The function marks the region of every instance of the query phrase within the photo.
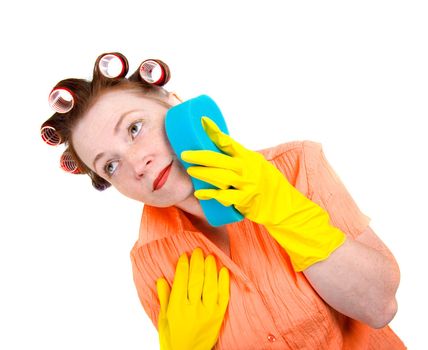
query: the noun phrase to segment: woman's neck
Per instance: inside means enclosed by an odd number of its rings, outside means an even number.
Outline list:
[[[202,210],[202,208],[198,200],[192,194],[188,199],[175,206],[182,210],[194,227],[215,244],[227,255],[230,257],[230,243],[228,233],[226,226],[215,227],[210,225],[207,220]]]
[[[177,203],[175,206],[185,212],[189,214],[196,219],[204,221],[204,220],[208,223],[206,219],[201,206],[197,198],[192,195],[194,194],[191,194],[191,195],[181,202]]]
[[[182,210],[193,225],[203,233],[213,233],[223,231],[219,228],[217,228],[209,224],[204,214],[200,203],[198,199],[192,195],[185,200],[177,204],[176,203],[176,207]]]

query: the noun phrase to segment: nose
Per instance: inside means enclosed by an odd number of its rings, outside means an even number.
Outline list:
[[[148,168],[152,162],[152,157],[147,153],[142,152],[141,149],[137,150],[137,148],[131,147],[126,154],[125,159],[128,165],[133,173],[137,178],[141,178],[147,171]]]

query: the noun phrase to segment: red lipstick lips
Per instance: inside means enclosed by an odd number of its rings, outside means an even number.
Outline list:
[[[161,171],[153,183],[153,191],[155,191],[161,188],[165,183],[166,182],[170,172],[173,161],[170,164]]]

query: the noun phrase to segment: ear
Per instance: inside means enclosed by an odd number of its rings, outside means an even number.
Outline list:
[[[174,92],[169,92],[168,95],[168,103],[172,105],[173,106],[177,105],[183,102],[183,100]]]

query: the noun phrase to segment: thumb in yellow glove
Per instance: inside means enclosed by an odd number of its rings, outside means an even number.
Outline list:
[[[296,271],[301,271],[313,264],[326,258],[346,240],[344,233],[329,224],[329,216],[326,211],[307,198],[291,185],[282,173],[259,153],[247,149],[222,132],[212,120],[206,117],[202,117],[202,124],[208,136],[224,154],[211,151],[185,151],[180,155],[184,161],[200,166],[189,167],[187,171],[192,176],[212,184],[220,189],[197,190],[194,195],[200,200],[215,199],[226,206],[234,205],[236,209],[249,219],[265,226],[268,231],[273,237],[287,252]]]
[[[181,255],[177,264],[173,285],[171,290],[167,281],[163,278],[157,279],[157,291],[160,303],[160,312],[158,320],[158,327],[160,346],[160,350],[211,350],[217,341],[229,300],[229,272],[224,266],[218,276],[215,258],[210,255],[204,260],[201,248],[196,248],[192,254],[190,262],[190,270],[188,259],[186,254]]]

